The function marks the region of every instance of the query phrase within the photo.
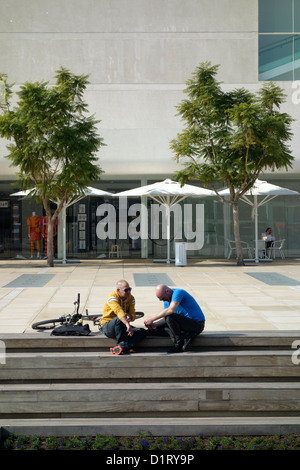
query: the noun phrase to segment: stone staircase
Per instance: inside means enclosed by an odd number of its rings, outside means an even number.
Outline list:
[[[246,332],[204,333],[197,338],[191,352],[169,355],[165,353],[171,343],[168,338],[151,337],[144,340],[134,354],[119,356],[110,355],[109,348],[115,343],[99,333],[86,337],[57,337],[44,333],[14,335],[10,334],[0,335],[0,426],[3,432],[11,431],[20,434],[49,436],[86,435],[137,435],[143,432],[155,435],[261,435],[299,433],[300,429],[300,366],[294,341],[300,340],[300,332],[281,331],[277,332]]]

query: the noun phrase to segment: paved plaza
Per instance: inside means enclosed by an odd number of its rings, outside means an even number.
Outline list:
[[[106,296],[115,289],[115,282],[120,279],[126,279],[133,288],[132,292],[136,299],[136,309],[144,311],[146,317],[162,310],[162,303],[155,297],[154,288],[157,283],[164,283],[185,289],[196,298],[203,310],[206,318],[206,332],[233,331],[300,330],[300,259],[274,260],[268,263],[249,263],[243,267],[237,267],[234,260],[189,260],[187,266],[180,267],[173,264],[157,263],[152,260],[134,260],[108,259],[71,261],[65,264],[55,263],[54,267],[48,267],[45,260],[15,260],[0,260],[0,333],[34,333],[31,327],[33,322],[55,317],[71,312],[78,292],[81,296],[80,312],[87,309],[90,314],[101,313]],[[143,320],[136,320],[136,326],[143,325]],[[91,331],[98,331],[96,326],[91,325]]]

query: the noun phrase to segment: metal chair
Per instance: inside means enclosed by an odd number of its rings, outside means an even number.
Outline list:
[[[229,248],[229,253],[227,257],[228,260],[230,258],[233,251],[236,250],[236,242],[232,240],[227,240]],[[241,241],[242,251],[246,250],[248,253],[249,258],[252,258],[251,248],[247,242]]]
[[[282,259],[285,259],[285,255],[283,249],[286,239],[281,239],[283,240],[274,241],[269,249],[271,255],[272,254],[275,260],[276,257],[276,251],[279,251],[280,254]]]

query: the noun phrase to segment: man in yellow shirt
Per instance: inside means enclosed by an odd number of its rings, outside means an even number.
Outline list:
[[[102,332],[109,338],[113,338],[117,340],[117,345],[110,349],[111,353],[117,355],[131,352],[136,344],[137,344],[147,335],[147,331],[143,328],[138,328],[132,327],[130,323],[135,320],[135,300],[131,293],[132,290],[127,281],[123,280],[119,280],[116,286],[116,290],[107,297],[103,309],[103,315],[101,321]]]

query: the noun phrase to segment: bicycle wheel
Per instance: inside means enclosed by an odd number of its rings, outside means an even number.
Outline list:
[[[142,312],[136,312],[136,319],[142,318],[144,315],[144,313]]]
[[[57,324],[63,324],[65,321],[65,317],[61,317],[56,319],[51,319],[38,322],[32,324],[32,329],[45,330],[49,329],[53,329]]]

